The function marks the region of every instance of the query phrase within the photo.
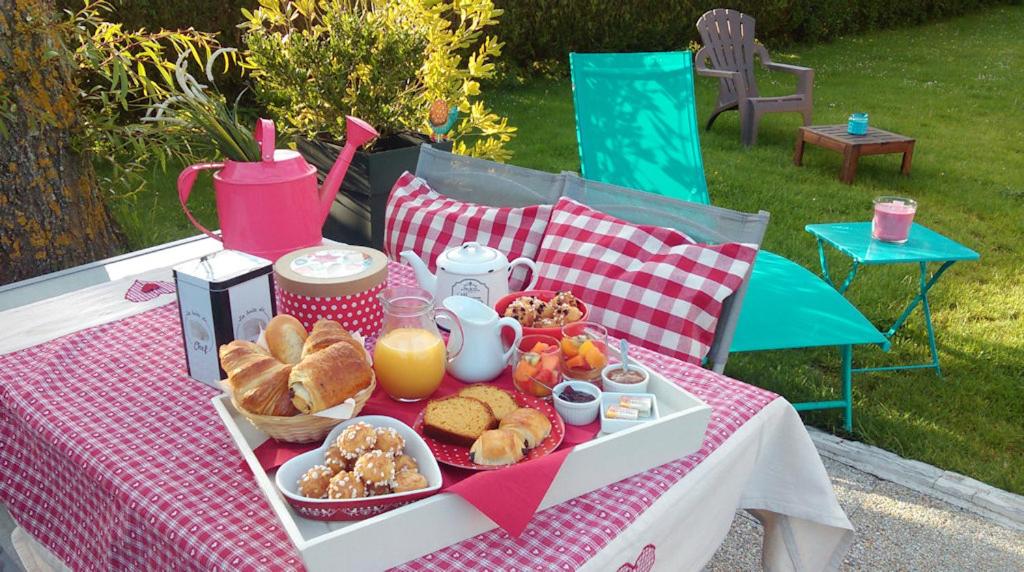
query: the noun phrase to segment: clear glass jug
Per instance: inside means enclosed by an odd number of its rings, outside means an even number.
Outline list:
[[[462,327],[455,315],[445,308],[435,308],[433,296],[426,290],[416,287],[395,287],[385,289],[379,294],[384,314],[382,330],[376,344],[373,356],[376,378],[386,393],[395,400],[410,402],[422,400],[434,393],[442,382],[448,362],[461,352],[461,347],[449,357],[443,338],[436,325],[437,315],[445,315],[448,323],[454,324],[458,329],[461,340]]]

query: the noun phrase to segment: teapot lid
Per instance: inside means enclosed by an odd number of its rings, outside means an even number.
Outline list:
[[[509,263],[507,257],[499,251],[491,247],[474,242],[467,242],[459,246],[451,248],[439,255],[436,262],[438,269],[457,274],[477,274],[490,272],[507,268]]]

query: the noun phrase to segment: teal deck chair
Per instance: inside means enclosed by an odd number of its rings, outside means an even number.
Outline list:
[[[709,204],[697,127],[691,53],[685,52],[621,54],[570,54],[581,171],[586,178],[658,194],[676,193],[672,197]],[[738,352],[837,346],[841,355],[841,399],[793,404],[797,410],[843,409],[845,430],[852,431],[852,346],[873,343],[888,349],[888,341],[848,300],[817,276],[798,264],[772,252],[758,252],[729,351]],[[723,362],[714,364],[717,372],[725,368]]]
[[[688,51],[658,53],[596,54],[570,53],[573,91],[582,174],[583,178],[646,191],[685,201],[710,204],[699,143],[694,98],[692,58]]]

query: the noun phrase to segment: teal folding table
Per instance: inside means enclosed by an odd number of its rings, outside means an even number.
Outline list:
[[[931,363],[853,369],[853,373],[910,369],[934,369],[941,378],[941,370],[931,315],[928,293],[945,271],[957,261],[970,261],[979,259],[979,253],[943,235],[916,223],[912,225],[907,242],[900,244],[889,243],[871,239],[871,222],[851,222],[807,225],[804,229],[817,238],[822,275],[825,281],[834,286],[841,294],[845,293],[856,276],[859,266],[908,263],[919,265],[919,292],[889,329],[881,334],[888,340],[903,326],[909,316],[917,306],[921,304],[928,336],[931,358]],[[847,276],[841,284],[835,285],[830,274],[824,247],[826,243],[852,259],[853,263]],[[927,267],[929,263],[940,263],[938,269],[929,277]]]
[[[751,275],[750,284],[731,347],[731,352],[743,352],[838,346],[841,354],[841,400],[793,403],[798,411],[842,408],[844,412],[844,429],[852,432],[852,353],[854,345],[875,344],[888,350],[889,342],[850,302],[804,267],[776,254],[760,251],[754,267],[759,270]]]

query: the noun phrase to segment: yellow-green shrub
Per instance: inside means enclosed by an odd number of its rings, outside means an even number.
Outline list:
[[[284,127],[309,136],[325,130],[338,140],[344,136],[344,115],[351,114],[364,118],[384,135],[405,130],[429,132],[428,108],[437,98],[459,108],[460,117],[451,134],[457,152],[501,160],[509,156],[504,146],[516,130],[502,117],[487,110],[481,95],[479,80],[493,76],[492,58],[500,56],[502,45],[494,36],[484,36],[485,29],[496,24],[501,11],[494,8],[492,0],[394,0],[389,2],[365,0],[261,0],[258,10],[243,10],[243,41],[248,49],[245,62],[258,99]]]

